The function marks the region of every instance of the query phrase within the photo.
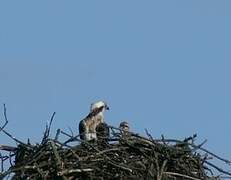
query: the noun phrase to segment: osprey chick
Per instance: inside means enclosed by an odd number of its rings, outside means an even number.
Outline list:
[[[130,133],[129,132],[130,128],[128,122],[124,121],[120,123],[119,128],[121,131],[122,136],[124,137],[129,135]]]
[[[98,102],[91,104],[90,108],[90,112],[87,116],[87,117],[80,121],[79,125],[79,129],[80,139],[89,141],[93,139],[97,139],[96,131],[96,127],[101,123],[104,123],[104,114],[105,110],[109,110],[109,108],[106,103],[107,102],[102,101],[98,101]]]

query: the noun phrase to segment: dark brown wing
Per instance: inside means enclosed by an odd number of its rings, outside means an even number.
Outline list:
[[[80,139],[84,140],[85,139],[85,135],[84,134],[86,131],[86,129],[84,121],[85,120],[81,120],[79,123],[79,131]]]
[[[100,139],[105,139],[105,140],[109,138],[110,132],[108,125],[105,123],[100,123],[96,128],[97,138]]]

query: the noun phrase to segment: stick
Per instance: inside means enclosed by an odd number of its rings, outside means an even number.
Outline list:
[[[53,113],[49,122],[49,125],[46,125],[46,127],[42,141],[42,144],[46,142],[46,141],[49,136],[52,122],[53,122],[54,117],[56,113],[57,112],[53,112]]]
[[[193,180],[203,180],[201,179],[195,178],[190,176],[178,173],[170,172],[163,172],[165,173],[163,174],[176,176],[183,177]]]
[[[6,113],[6,106],[7,105],[3,104],[4,108],[4,117],[5,121],[4,125],[0,128],[0,132],[1,131],[5,128],[8,123],[8,121]]]
[[[204,162],[214,168],[220,172],[225,174],[231,176],[231,173],[222,169],[207,161]]]

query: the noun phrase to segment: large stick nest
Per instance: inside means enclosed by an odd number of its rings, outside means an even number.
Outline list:
[[[85,180],[87,179],[96,180],[100,179],[105,180],[111,179],[120,180],[140,180],[144,179],[171,180],[177,180],[190,179],[194,180],[203,179],[212,179],[208,172],[209,172],[207,156],[203,156],[197,152],[202,147],[194,144],[194,140],[195,136],[187,138],[182,141],[165,139],[155,140],[147,133],[148,138],[132,133],[126,134],[115,128],[111,127],[112,131],[111,135],[109,139],[101,138],[97,141],[87,142],[83,141],[60,130],[58,130],[55,139],[48,138],[46,134],[41,144],[36,145],[24,144],[19,144],[15,151],[15,162],[3,176],[13,172],[13,179],[71,179]],[[59,134],[65,134],[69,138],[64,142],[59,142]]]
[[[0,128],[0,132],[4,133],[18,144],[17,148],[5,145],[0,145],[0,154],[1,166],[0,179],[7,177],[18,180],[51,179],[78,180],[133,180],[149,180],[153,179],[160,180],[199,180],[231,178],[231,173],[217,166],[211,162],[211,158],[222,161],[225,165],[229,166],[231,161],[222,158],[202,147],[204,142],[198,145],[194,143],[196,135],[183,139],[185,140],[165,139],[162,135],[162,139],[155,139],[146,131],[146,137],[130,132],[125,132],[117,128],[109,126],[110,130],[110,135],[105,137],[104,135],[98,137],[98,141],[83,141],[79,139],[79,135],[75,136],[58,129],[54,138],[50,138],[50,129],[55,113],[53,114],[49,124],[46,128],[43,138],[40,144],[33,145],[29,142],[25,143],[19,140],[13,136],[4,129],[8,122],[6,115],[6,109],[4,105],[4,110],[5,124]],[[9,155],[3,155],[2,151],[8,151]],[[5,171],[5,164],[9,166]],[[217,172],[215,177],[214,170]]]

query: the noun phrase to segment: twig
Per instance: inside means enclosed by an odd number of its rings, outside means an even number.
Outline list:
[[[6,106],[7,105],[3,104],[4,108],[4,117],[5,121],[4,125],[0,128],[0,132],[1,131],[5,128],[8,123],[8,121],[6,113]]]
[[[204,148],[188,142],[185,144],[192,146],[194,148],[200,149],[201,150],[207,153],[220,160],[228,164],[230,164],[231,162],[231,161],[223,158],[215,154]],[[161,139],[155,139],[156,142],[160,142],[164,141],[167,142],[171,142],[182,143],[182,141],[174,139],[163,139],[165,140]]]
[[[7,112],[6,106],[7,105],[3,104],[4,108],[4,114],[3,112],[4,116],[5,122],[3,126],[1,127],[0,128],[0,133],[1,131],[16,142],[20,144],[22,144],[26,145],[26,144],[12,136],[12,135],[5,130],[4,129],[8,123]]]
[[[2,132],[12,139],[17,143],[21,144],[25,146],[29,146],[30,148],[30,145],[26,144],[23,142],[19,140],[6,131],[3,129],[2,128]]]
[[[13,152],[16,151],[17,148],[15,147],[3,145],[0,145],[0,150],[9,151]]]
[[[150,140],[154,143],[155,143],[155,141],[151,135],[146,128],[145,131]]]
[[[13,166],[12,159],[12,154],[11,153],[13,152],[9,152],[9,162],[11,166]]]
[[[193,180],[203,180],[201,179],[195,178],[190,176],[178,173],[172,172],[164,172],[164,174],[169,175],[171,175],[181,177],[187,178]]]
[[[88,168],[86,169],[76,169],[66,170],[59,172],[58,173],[59,177],[60,176],[67,174],[76,173],[87,172],[91,172],[95,170]]]
[[[57,141],[59,137],[60,133],[61,130],[59,128],[56,132],[55,139],[55,141]]]
[[[46,125],[46,127],[42,141],[42,144],[46,142],[46,141],[49,136],[52,122],[53,122],[54,117],[56,113],[57,112],[53,112],[53,113],[49,122],[49,125]]]
[[[70,138],[74,138],[78,136],[76,136],[74,137],[70,135],[62,130],[60,132]]]
[[[68,128],[71,133],[72,138],[74,135],[74,134],[71,128],[69,126]]]
[[[211,163],[207,161],[204,162],[214,168],[220,172],[225,174],[231,176],[231,173],[222,169]]]
[[[162,165],[159,173],[158,172],[158,176],[157,179],[160,180],[161,180],[164,173],[164,170],[167,163],[167,160],[165,160]]]
[[[2,154],[0,152],[1,164],[1,172],[5,171],[4,170],[3,162],[4,164],[4,162]]]

